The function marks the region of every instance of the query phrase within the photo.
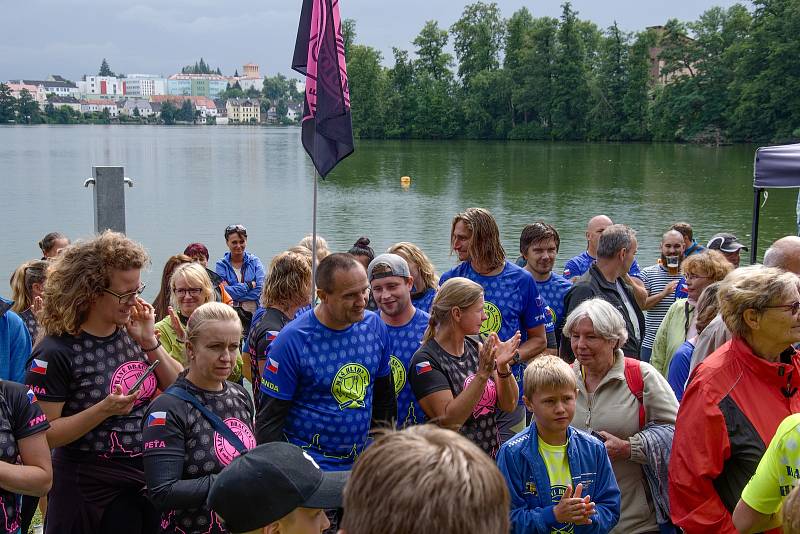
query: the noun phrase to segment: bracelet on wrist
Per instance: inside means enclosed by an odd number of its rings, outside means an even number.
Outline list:
[[[154,347],[148,349],[144,347],[141,347],[143,352],[146,353],[152,352],[156,350],[163,345],[159,339]]]
[[[497,371],[499,379],[500,378],[505,378],[509,377],[513,375],[513,370],[509,368],[509,371],[504,373],[499,370],[499,367]]]

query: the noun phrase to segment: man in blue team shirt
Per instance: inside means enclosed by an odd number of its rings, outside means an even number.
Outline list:
[[[369,287],[364,267],[350,254],[332,254],[321,261],[316,274],[317,294],[321,303],[288,324],[269,347],[261,385],[262,400],[256,420],[257,441],[261,443],[284,440],[304,448],[325,471],[349,470],[356,458],[366,446],[370,428],[395,419],[397,406],[390,366],[390,349],[387,328],[377,315],[366,310]]]
[[[597,252],[600,236],[606,228],[614,224],[612,220],[606,215],[599,215],[592,218],[588,223],[585,235],[587,240],[587,250],[579,255],[572,258],[565,263],[563,274],[566,279],[574,283],[576,279],[586,273],[597,258]],[[648,295],[643,282],[640,278],[640,268],[635,257],[629,271],[624,277],[624,281],[632,287],[638,304],[643,307]]]
[[[391,351],[390,363],[397,397],[397,427],[401,428],[425,422],[425,415],[415,397],[407,377],[407,372],[411,359],[420,346],[421,340],[428,325],[430,316],[427,312],[415,308],[411,301],[411,297],[414,281],[406,260],[395,254],[387,253],[375,257],[370,263],[367,270],[373,297],[379,309],[381,318],[388,328]]]
[[[517,383],[521,384],[524,364],[542,353],[547,347],[545,325],[548,319],[544,301],[540,296],[534,279],[527,271],[507,261],[505,251],[501,243],[497,224],[490,212],[481,208],[471,208],[455,216],[451,228],[451,246],[461,263],[440,277],[440,286],[452,277],[465,277],[481,285],[484,290],[484,311],[488,317],[481,327],[482,336],[496,331],[501,340],[507,340],[520,330],[523,341],[514,357],[513,369]],[[501,444],[525,426],[525,408],[521,403],[513,414],[500,413],[497,418]]]
[[[520,237],[520,252],[525,261],[524,268],[533,276],[540,294],[544,300],[550,315],[547,325],[548,343],[548,353],[557,355],[561,332],[556,330],[555,325],[563,315],[563,297],[571,287],[571,283],[562,276],[552,271],[560,245],[560,236],[554,227],[541,221],[525,226]]]

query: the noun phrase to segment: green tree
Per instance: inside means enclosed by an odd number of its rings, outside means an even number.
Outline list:
[[[512,94],[513,105],[522,116],[522,124],[515,127],[510,134],[512,138],[527,139],[550,139],[552,134],[558,56],[558,20],[550,17],[541,17],[533,20],[526,39],[527,46],[522,53],[522,64],[518,73],[520,77]]]
[[[345,19],[341,21],[341,31],[346,62],[349,62],[351,47],[355,43],[356,35],[356,21],[352,19]]]
[[[459,64],[458,73],[465,87],[469,87],[472,77],[478,73],[487,70],[493,70],[499,68],[499,57],[504,38],[505,24],[496,3],[486,3],[478,1],[465,7],[461,17],[451,26],[450,31],[454,37],[454,47]]]
[[[625,69],[627,73],[625,92],[623,99],[623,114],[625,119],[620,136],[626,140],[649,140],[651,136],[648,118],[652,80],[650,74],[651,68],[650,49],[655,47],[656,37],[652,30],[638,33],[629,49]]]
[[[351,102],[351,110],[354,135],[358,137],[380,138],[385,136],[383,117],[383,104],[382,97],[385,80],[385,73],[381,64],[382,58],[380,52],[368,46],[353,44],[350,49],[350,59],[348,65],[348,74]]]
[[[562,7],[562,15],[558,32],[558,50],[556,66],[556,76],[554,86],[553,119],[553,133],[556,138],[567,140],[582,140],[586,137],[590,95],[585,62],[585,50],[577,16],[570,3],[566,2]]]
[[[38,104],[27,89],[22,89],[19,94],[16,107],[17,111],[17,122],[28,124],[37,124],[42,122],[41,112]]]
[[[428,21],[413,42],[416,48],[417,59],[414,68],[418,72],[429,75],[435,80],[451,79],[452,75],[450,68],[452,64],[452,56],[444,51],[449,39],[447,30],[440,29],[437,21]]]
[[[15,119],[16,101],[12,95],[10,88],[7,84],[0,83],[0,123],[6,123],[11,122]]]
[[[100,113],[99,120],[100,118],[100,123],[105,124],[110,124],[111,120],[111,115],[110,111],[108,107],[104,107],[102,111]]]
[[[98,76],[104,76],[113,77],[117,75],[113,72],[110,68],[106,58],[103,58],[98,74]]]
[[[606,35],[600,46],[600,55],[597,76],[594,81],[593,88],[593,99],[594,106],[590,115],[590,137],[597,139],[618,140],[622,139],[622,131],[626,123],[624,100],[627,88],[628,36],[621,31],[615,21],[612,26],[608,28]]]
[[[503,68],[511,81],[511,129],[515,128],[518,122],[525,122],[525,116],[518,107],[520,93],[523,89],[522,83],[526,75],[525,64],[526,49],[529,45],[528,39],[533,26],[533,18],[529,10],[524,7],[513,14],[506,24],[505,49]]]
[[[414,66],[407,51],[394,48],[393,53],[395,62],[394,67],[388,70],[386,74],[385,115],[385,132],[387,137],[396,138],[409,138],[412,133],[412,121],[416,111],[416,100],[414,79],[415,73]]]
[[[176,108],[171,102],[167,101],[162,103],[160,114],[161,119],[165,125],[171,125],[175,124],[176,116],[178,110]]]
[[[464,110],[465,132],[468,137],[486,139],[502,139],[507,138],[512,126],[512,80],[507,70],[484,70],[474,76],[464,103]]]
[[[221,75],[221,71],[219,68],[213,69],[210,65],[206,63],[201,56],[200,60],[193,65],[189,65],[185,66],[181,69],[181,74],[216,74]],[[238,70],[237,72],[237,78],[238,76]]]
[[[178,121],[189,122],[193,122],[195,118],[193,106],[191,101],[187,99],[188,100],[184,100],[181,106],[176,113],[175,118]]]

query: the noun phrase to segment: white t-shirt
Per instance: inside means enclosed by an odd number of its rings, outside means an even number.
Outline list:
[[[633,326],[635,335],[638,340],[641,340],[641,335],[639,323],[636,312],[636,310],[627,295],[627,294],[618,279],[616,282],[617,291],[625,305],[630,319]]]

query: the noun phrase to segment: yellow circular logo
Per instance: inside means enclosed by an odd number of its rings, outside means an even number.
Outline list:
[[[498,332],[502,325],[502,317],[498,307],[489,301],[484,301],[484,311],[488,318],[481,324],[480,334],[487,335],[493,332]]]
[[[341,367],[336,374],[333,380],[331,388],[331,392],[333,396],[338,403],[341,410],[350,408],[356,409],[365,407],[365,399],[370,380],[370,376],[369,372],[363,365],[355,363],[348,363]]]
[[[395,355],[391,355],[390,360],[390,366],[393,378],[396,397],[403,388],[406,382],[406,370],[402,363]]]

